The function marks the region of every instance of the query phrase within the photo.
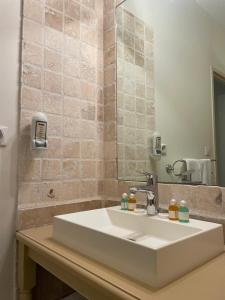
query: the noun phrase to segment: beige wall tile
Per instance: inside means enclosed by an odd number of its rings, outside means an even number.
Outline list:
[[[84,178],[95,178],[96,176],[96,161],[81,161],[81,165],[80,168],[81,166],[80,172],[81,170],[81,177]]]
[[[23,184],[19,185],[19,198],[18,200],[20,204],[32,204],[37,202],[41,202],[42,198],[41,184],[39,183],[21,183]]]
[[[80,176],[80,163],[76,160],[68,159],[63,161],[63,177],[66,178],[72,179],[73,178],[79,178]]]
[[[53,94],[48,93],[44,93],[43,96],[43,107],[45,112],[56,114],[62,114],[63,108],[63,101],[61,96]]]
[[[65,16],[64,19],[64,30],[65,34],[66,34],[75,38],[79,38],[80,36],[80,22],[78,20],[70,18],[71,17]]]
[[[96,1],[97,0],[81,0],[81,3],[86,6],[92,9],[95,9]]]
[[[43,28],[41,25],[41,24],[34,22],[31,20],[25,18],[23,22],[23,39],[28,42],[31,43],[43,44],[43,39],[44,35]]]
[[[117,168],[116,161],[106,161],[105,164],[105,177],[108,178],[115,178],[116,180],[117,176]]]
[[[45,10],[45,25],[51,27],[56,30],[61,31],[63,30],[63,15],[60,13],[52,9],[46,7]]]
[[[37,181],[41,179],[41,160],[32,160],[26,159],[28,160],[23,160],[19,162],[19,177],[21,181]]]
[[[104,143],[105,151],[105,159],[107,160],[111,160],[116,159],[116,143],[114,142],[106,142]]]
[[[79,78],[80,76],[80,65],[78,59],[73,57],[64,57],[63,65],[64,71],[64,75]]]
[[[104,80],[106,85],[110,85],[114,84],[116,80],[115,65],[113,64],[112,63],[109,67],[105,68],[104,75]]]
[[[86,25],[94,27],[97,25],[97,20],[96,15],[94,10],[86,8],[87,7],[81,6],[81,11],[80,18],[81,22],[85,24]]]
[[[80,198],[80,181],[64,181],[62,184],[63,195],[63,199],[66,200],[75,200]]]
[[[115,122],[108,122],[110,123],[106,123],[105,126],[104,137],[106,142],[111,141],[115,141],[116,137],[116,126]]]
[[[112,28],[114,25],[114,14],[112,11],[111,13],[105,14],[104,17],[104,30],[108,30]]]
[[[104,61],[106,65],[114,64],[116,60],[115,47],[112,47],[110,48],[105,51],[104,52]]]
[[[34,67],[30,65],[25,65],[24,64],[22,73],[23,77],[23,83],[26,85],[30,87],[35,87],[33,88],[41,89],[42,81],[42,74],[41,69]]]
[[[47,27],[45,27],[45,46],[54,50],[61,52],[63,48],[63,34],[60,32],[51,28]]]
[[[48,144],[47,157],[52,159],[55,158],[59,159],[62,158],[62,140],[60,136],[60,138],[50,137],[48,139]]]
[[[104,47],[105,49],[113,47],[115,44],[115,37],[114,28],[110,30],[104,32]]]
[[[21,108],[28,109],[35,111],[40,111],[42,108],[42,94],[40,90],[34,89],[24,86],[23,85],[21,92]]]
[[[24,5],[23,10],[24,16],[30,19],[39,23],[42,23],[43,21],[43,5],[40,1],[32,0],[24,0],[23,5]]]
[[[97,44],[97,33],[95,28],[90,27],[83,24],[81,24],[80,29],[80,33],[81,41],[82,41],[93,46],[96,46]]]
[[[42,165],[42,179],[46,180],[53,179],[60,179],[61,177],[61,164],[60,160],[43,160]]]
[[[62,128],[63,124],[63,121],[61,116],[50,114],[47,115],[48,119],[48,132],[49,136],[53,136],[57,137],[62,136],[62,132],[63,132]]]
[[[97,181],[95,180],[82,180],[81,183],[81,196],[82,198],[95,197],[97,193]]]
[[[56,182],[43,182],[41,185],[42,197],[42,201],[45,202],[58,201],[63,200],[63,197],[62,182],[60,181]]]
[[[104,12],[108,12],[112,10],[113,10],[115,3],[113,0],[104,0]]]
[[[96,157],[97,151],[96,146],[96,142],[94,141],[82,141],[81,144],[81,158],[84,159],[95,159]]]
[[[97,120],[103,122],[104,120],[104,106],[100,106],[100,104],[97,108]]]
[[[64,138],[63,141],[63,157],[66,158],[79,158],[80,156],[80,142],[79,142],[69,139]]]
[[[65,13],[69,16],[75,19],[80,20],[80,7],[79,3],[76,2],[72,0],[64,0]]]
[[[59,54],[55,52],[51,51],[47,49],[45,49],[44,54],[44,64],[45,68],[49,70],[54,72],[58,72],[58,73],[62,71],[62,56]]]
[[[80,122],[75,119],[68,117],[64,117],[64,137],[77,138],[79,138],[81,136],[80,127]]]
[[[64,97],[63,110],[64,116],[69,116],[78,119],[80,119],[81,115],[81,101],[79,99],[75,98]]]
[[[58,74],[46,71],[45,70],[44,77],[44,86],[45,90],[54,93],[61,94],[62,92],[62,79],[61,75],[58,75]]]
[[[48,5],[48,6],[53,8],[59,11],[63,11],[63,1],[61,0],[46,0],[46,5]]]
[[[63,80],[63,89],[64,93],[66,96],[75,97],[80,97],[80,92],[81,94],[80,87],[80,81],[77,79],[68,77],[64,77]]]
[[[97,127],[95,122],[91,121],[87,121],[89,120],[85,121],[81,121],[80,128],[80,136],[84,139],[96,139],[97,130],[96,126]]]
[[[95,105],[87,103],[84,103],[80,106],[82,107],[81,110],[81,115],[82,119],[89,120],[95,120],[96,116],[96,110]]]
[[[93,101],[93,103],[96,99],[97,91],[96,85],[94,84],[83,81],[80,82],[81,86],[81,98],[86,100]]]
[[[34,65],[41,66],[43,62],[43,54],[42,47],[35,45],[30,44],[26,42],[24,42],[23,45],[23,63],[33,64]]]
[[[97,178],[104,178],[105,165],[103,161],[97,161],[96,164],[96,170]],[[103,185],[102,188],[103,190]]]
[[[71,56],[76,58],[79,59],[80,57],[80,41],[76,39],[67,35],[64,35],[64,47],[65,55]]]
[[[22,135],[30,135],[31,128],[31,124],[33,113],[34,112],[24,110],[23,108],[20,112],[20,129],[21,137],[21,141],[23,141],[22,137],[24,136]]]

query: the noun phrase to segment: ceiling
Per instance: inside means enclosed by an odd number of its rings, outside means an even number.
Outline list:
[[[218,22],[224,26],[225,29],[225,0],[196,0],[196,1],[198,4],[200,6],[212,17]]]

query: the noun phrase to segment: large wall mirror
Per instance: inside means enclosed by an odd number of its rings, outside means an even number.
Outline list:
[[[116,14],[117,32],[116,36],[117,46],[117,119],[118,171],[119,179],[126,180],[143,180],[142,171],[151,171],[157,174],[160,182],[213,185],[225,186],[225,0],[126,0],[117,7]]]

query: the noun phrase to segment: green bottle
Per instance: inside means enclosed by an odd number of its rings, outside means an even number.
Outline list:
[[[123,193],[121,199],[121,210],[128,210],[128,197],[127,193]]]
[[[182,200],[181,199],[180,204],[178,212],[178,216],[179,222],[186,223],[190,222],[189,221],[189,210],[187,206],[187,202],[185,200]]]

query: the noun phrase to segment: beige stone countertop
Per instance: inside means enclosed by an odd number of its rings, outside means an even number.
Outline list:
[[[76,252],[60,244],[52,239],[52,226],[45,226],[21,231],[17,233],[17,239],[30,249],[36,251],[41,255],[45,255],[48,260],[52,257],[55,261],[62,264],[62,271],[69,267],[81,273],[94,282],[98,282],[98,285],[110,290],[114,290],[114,295],[118,296],[104,298],[93,298],[93,300],[101,299],[105,300],[112,299],[126,299],[163,300],[225,300],[225,253],[217,257],[168,285],[160,289],[151,289],[138,283],[111,269]]]

